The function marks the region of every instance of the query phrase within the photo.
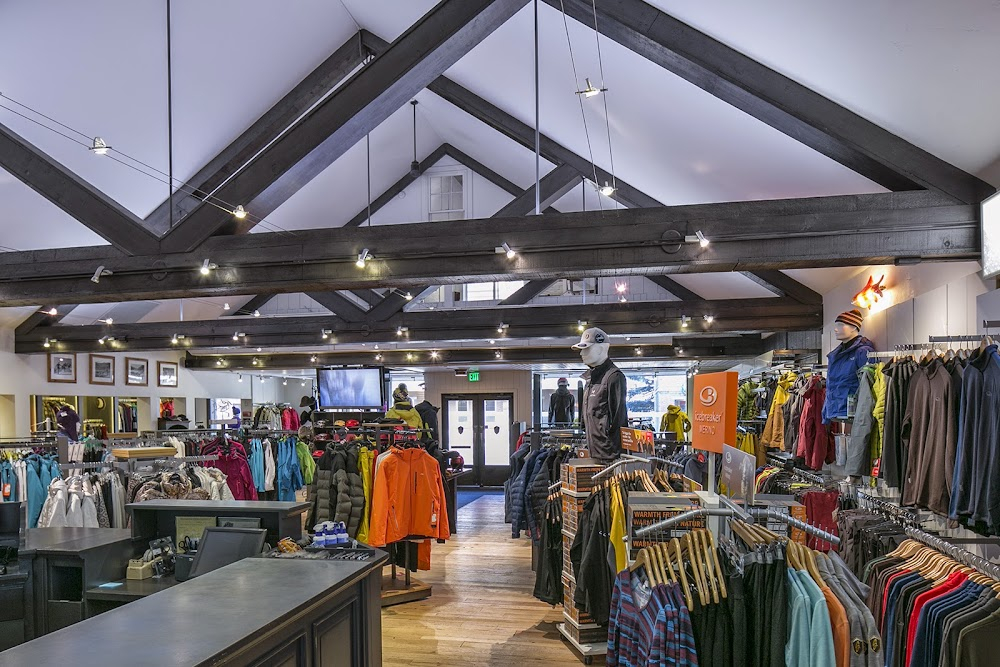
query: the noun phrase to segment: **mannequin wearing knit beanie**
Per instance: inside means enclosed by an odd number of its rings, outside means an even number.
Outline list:
[[[836,316],[834,328],[835,337],[842,343],[828,355],[828,371],[826,397],[823,409],[823,421],[829,423],[833,418],[847,418],[848,397],[857,394],[860,382],[858,372],[868,361],[868,352],[875,351],[874,344],[860,333],[864,318],[860,311],[853,309]]]

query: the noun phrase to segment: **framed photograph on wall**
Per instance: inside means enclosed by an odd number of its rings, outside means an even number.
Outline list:
[[[48,378],[50,382],[76,383],[77,379],[76,353],[56,353],[50,352],[48,355]]]
[[[167,362],[157,361],[158,387],[178,387],[178,375],[179,367],[178,363],[172,362]]]
[[[111,356],[94,354],[90,354],[90,384],[103,385],[113,385],[115,382],[115,358]]]
[[[149,381],[148,376],[149,361],[145,359],[133,358],[125,357],[126,367],[126,384],[136,386],[147,386]]]

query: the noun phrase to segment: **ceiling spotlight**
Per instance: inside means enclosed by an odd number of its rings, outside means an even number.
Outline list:
[[[585,78],[586,86],[583,90],[577,91],[576,94],[581,95],[585,98],[590,98],[607,91],[607,88],[596,88],[591,82],[589,78]]]
[[[615,193],[616,189],[615,187],[611,185],[606,181],[604,186],[599,186],[597,189],[600,194],[606,197],[609,197]]]
[[[209,275],[210,271],[214,270],[218,268],[216,264],[211,262],[210,259],[206,258],[200,268],[200,273],[203,275]]]
[[[178,344],[179,340],[178,336],[179,335],[175,334],[172,337],[170,342],[175,345]]]
[[[252,360],[252,365],[256,366],[260,364],[259,358],[255,357]]]
[[[94,137],[92,145],[89,149],[96,155],[106,155],[111,148],[101,137]]]
[[[45,338],[43,343],[43,347],[46,348],[50,348],[51,344],[51,342],[49,338]]]
[[[676,353],[679,355],[683,355],[684,353],[684,349],[682,348],[676,348]]]
[[[227,302],[225,302],[223,306],[223,309],[224,311],[228,311],[232,308],[230,308],[230,304]]]
[[[376,354],[375,357],[376,361],[381,361],[383,357],[380,353],[378,354]]]
[[[237,332],[235,333],[234,333],[232,338],[234,342],[239,340],[239,333]]]
[[[306,386],[306,383],[304,379],[301,383],[301,386],[304,387]]]
[[[218,366],[222,366],[223,364],[223,363],[222,359],[217,359],[216,364]]]
[[[687,328],[688,324],[691,320],[692,318],[688,316],[682,314],[681,319],[681,327],[683,328]]]
[[[113,272],[110,270],[105,268],[105,266],[101,265],[95,271],[91,279],[92,282],[96,284],[100,282],[101,277],[113,275]]]
[[[258,310],[254,310],[253,315],[255,317],[260,317],[261,315],[260,311]]]
[[[710,315],[704,315],[704,319],[706,323],[711,324],[712,324],[714,320],[714,316]]]
[[[287,369],[283,369],[282,372],[283,375],[287,375]]]
[[[627,302],[627,298],[624,294],[620,294],[622,295],[619,295],[619,302],[621,303],[625,303]]]
[[[626,342],[630,341],[631,340],[631,336],[626,336],[625,338]]]
[[[505,242],[503,242],[500,247],[495,248],[496,254],[505,253],[508,259],[512,259],[516,257],[516,252]]]
[[[685,236],[685,242],[692,243],[697,242],[703,248],[707,248],[710,244],[710,240],[705,236],[701,230],[697,230],[694,235],[689,235]]]
[[[330,335],[332,332],[332,330],[323,329],[322,331],[321,329],[321,338],[323,339],[327,339]]]
[[[316,355],[312,355],[310,358],[310,362],[312,363],[316,363],[317,361],[317,357]]]
[[[439,355],[440,354],[436,351],[432,351],[430,356],[431,356],[432,359],[438,359]]]
[[[623,282],[621,283],[616,283],[615,290],[620,294],[624,294],[627,290],[627,283]]]
[[[266,382],[267,377],[263,375],[261,375],[261,381],[262,383]]]
[[[637,346],[634,350],[636,356],[642,356],[642,348]]]
[[[496,352],[495,350],[495,357],[496,359],[500,359],[502,356],[502,355],[501,351],[497,350]]]
[[[493,339],[491,339],[488,341],[490,345],[494,345],[495,344],[495,340]]]
[[[98,343],[102,345],[104,345],[107,337],[103,336],[98,339]]]
[[[242,383],[243,382],[243,378],[242,374],[238,374],[238,382]]]
[[[408,327],[403,326],[399,326],[396,331],[396,335],[401,337],[404,333],[408,332]]]
[[[235,218],[241,220],[245,219],[247,216],[247,212],[242,205],[238,205],[232,213]]]
[[[414,298],[413,297],[412,293],[408,291],[403,295],[405,300],[410,301]]]
[[[355,265],[359,268],[365,268],[368,259],[373,259],[368,248],[364,248],[359,254]]]
[[[58,315],[58,311],[54,306],[47,311],[45,312],[50,316],[54,316]]]
[[[109,317],[104,319],[99,319],[98,321],[103,323],[107,325],[112,325],[113,323],[113,318]]]
[[[414,357],[415,356],[411,353],[410,352],[406,353],[406,358],[408,361],[412,361]]]
[[[378,344],[375,344],[374,347],[375,350],[379,350],[380,348]]]
[[[288,382],[287,383],[287,379],[285,379],[282,384],[284,385],[282,386],[287,386]]]
[[[502,334],[503,333],[509,328],[509,325],[505,323],[501,322],[498,326],[497,328],[497,332]]]
[[[578,324],[577,325],[578,331],[583,332],[587,327],[587,322],[582,320],[578,320]]]

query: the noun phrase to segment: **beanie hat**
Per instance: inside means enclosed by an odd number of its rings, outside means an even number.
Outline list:
[[[561,386],[565,385],[568,386],[569,382],[567,378],[559,378],[556,385]]]
[[[851,311],[844,312],[837,316],[836,322],[844,323],[854,327],[860,330],[863,322],[863,316],[860,311],[856,309],[852,309]]]

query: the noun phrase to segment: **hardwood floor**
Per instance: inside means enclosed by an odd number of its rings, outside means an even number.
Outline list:
[[[525,667],[583,664],[560,637],[555,623],[562,621],[562,606],[553,607],[535,599],[531,594],[535,578],[530,566],[531,553],[530,542],[526,537],[516,540],[510,538],[510,525],[503,522],[503,495],[485,495],[458,511],[458,533],[445,545],[434,544],[432,548],[432,571],[416,573],[417,578],[433,585],[433,595],[428,599],[383,609],[383,661],[386,667],[447,665],[451,667],[516,665]]]

